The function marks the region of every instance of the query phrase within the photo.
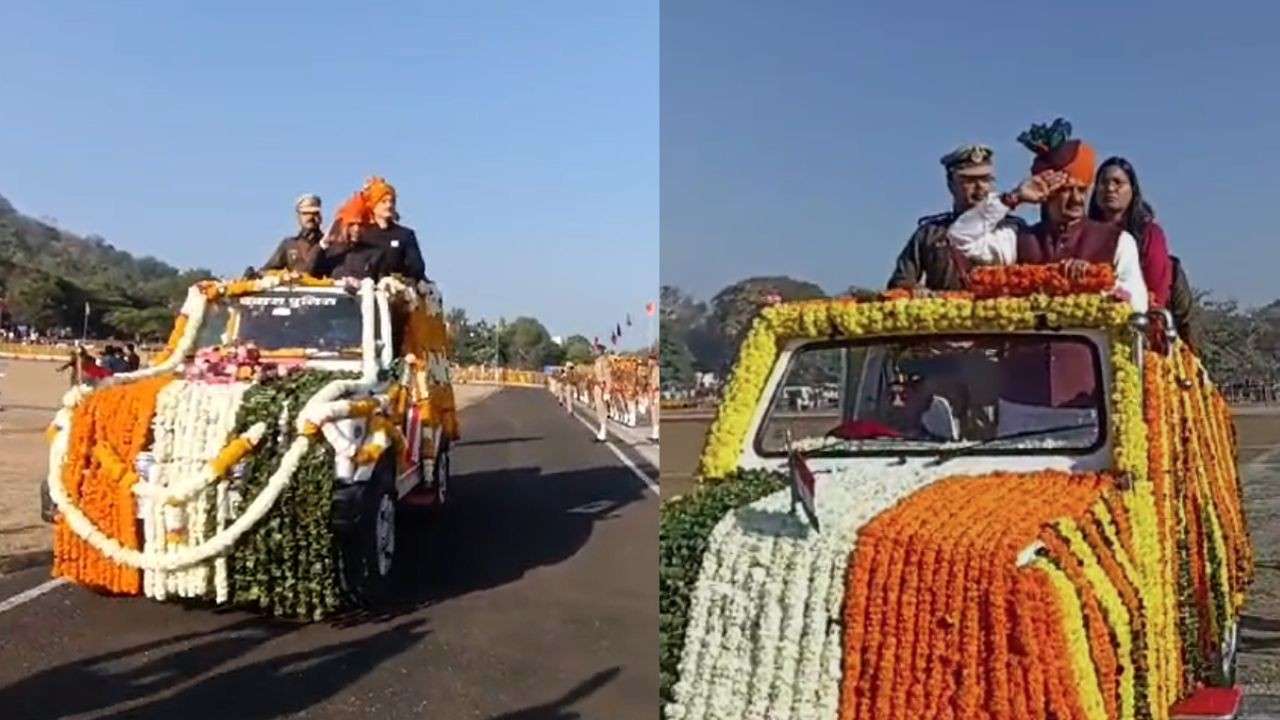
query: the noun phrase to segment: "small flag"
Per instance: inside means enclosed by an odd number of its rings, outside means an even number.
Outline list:
[[[626,316],[626,325],[629,327],[633,326],[632,325],[632,319],[629,313]]]
[[[406,439],[404,461],[406,467],[410,466],[418,461],[421,448],[421,437],[422,433],[421,418],[421,407],[415,402],[406,414],[404,433]]]
[[[618,324],[616,328],[616,336],[620,338],[622,334],[621,324]]]
[[[652,302],[646,303],[646,314],[651,317],[655,314],[656,310],[656,303]]]
[[[815,531],[820,531],[819,523],[816,513],[815,499],[816,495],[816,480],[804,457],[791,444],[788,437],[788,464],[791,481],[791,509],[793,513],[797,502],[801,506],[809,522]]]

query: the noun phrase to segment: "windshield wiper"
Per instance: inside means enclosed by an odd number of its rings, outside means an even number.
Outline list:
[[[1055,434],[1066,431],[1097,428],[1097,423],[1092,424],[1059,426],[1019,432],[995,437],[944,450],[940,454],[935,463],[942,463],[954,458],[971,454],[1003,442]]]

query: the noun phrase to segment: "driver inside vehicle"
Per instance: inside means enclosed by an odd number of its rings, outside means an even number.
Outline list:
[[[954,362],[945,361],[912,370],[909,363],[899,363],[891,373],[887,388],[888,403],[883,409],[882,421],[908,439],[955,441],[961,438],[960,420],[967,412],[969,405],[969,393],[963,374]]]

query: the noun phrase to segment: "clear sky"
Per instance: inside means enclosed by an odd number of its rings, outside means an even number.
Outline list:
[[[31,216],[52,216],[70,231],[99,234],[128,252],[151,254],[180,267],[205,266],[224,274],[262,263],[280,238],[294,229],[292,202],[302,191],[322,194],[327,216],[371,174],[382,174],[398,188],[403,223],[416,230],[431,277],[440,283],[447,305],[464,307],[475,317],[538,315],[554,334],[603,335],[630,311],[643,333],[645,303],[657,297],[658,277],[658,14],[656,2],[446,2],[340,3],[310,0],[303,2],[0,3],[0,193]]]
[[[983,141],[995,147],[1001,189],[1010,188],[1029,168],[1031,156],[1014,138],[1031,124],[1064,115],[1101,155],[1128,156],[1193,284],[1253,305],[1279,298],[1280,236],[1276,231],[1280,160],[1280,2],[1120,3],[1089,0],[1052,4],[989,2],[758,2],[692,0],[663,3],[661,22],[661,279],[705,297],[747,275],[789,274],[840,292],[852,284],[883,287],[896,255],[922,216],[950,209],[939,157],[960,142]]]

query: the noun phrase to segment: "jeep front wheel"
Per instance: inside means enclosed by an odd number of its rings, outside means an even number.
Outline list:
[[[384,599],[387,594],[396,559],[397,502],[393,465],[380,462],[377,470],[360,491],[358,499],[358,517],[341,539],[342,573],[343,585],[357,604],[368,605]]]

